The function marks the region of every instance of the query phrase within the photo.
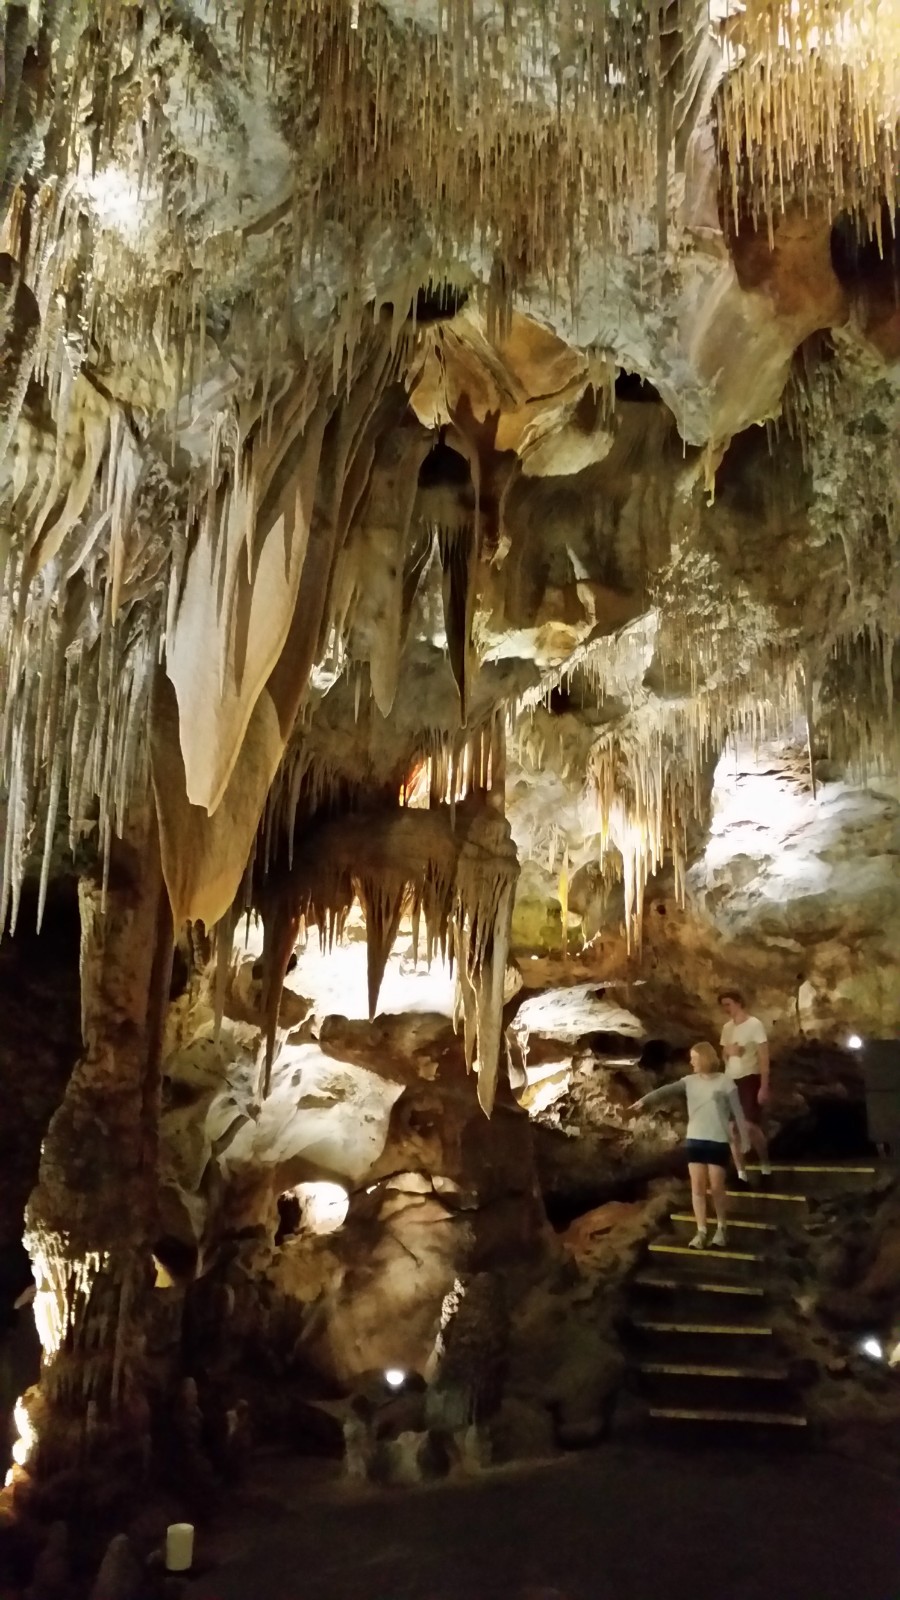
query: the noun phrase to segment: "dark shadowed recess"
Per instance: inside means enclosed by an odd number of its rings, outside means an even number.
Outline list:
[[[840,214],[832,227],[830,238],[830,254],[835,273],[844,288],[851,290],[865,286],[877,286],[880,291],[891,295],[895,303],[900,304],[900,211],[892,213],[888,205],[882,205],[878,230],[870,223],[861,227],[857,218],[846,212]]]
[[[15,939],[5,936],[0,943],[0,1478],[8,1465],[9,1418],[14,1400],[37,1376],[39,1354],[30,1305],[16,1309],[16,1301],[32,1283],[30,1264],[22,1243],[24,1208],[37,1178],[41,1146],[50,1119],[59,1104],[78,1053],[80,1038],[79,957],[80,927],[75,879],[55,879],[49,890],[41,935],[36,932],[37,892],[34,884],[25,883]]]

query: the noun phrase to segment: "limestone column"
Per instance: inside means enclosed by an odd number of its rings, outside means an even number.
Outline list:
[[[80,882],[82,1027],[83,1052],[44,1141],[38,1183],[27,1208],[25,1238],[36,1280],[35,1313],[45,1358],[39,1390],[27,1399],[28,1424],[19,1454],[28,1475],[42,1482],[77,1465],[80,1471],[96,1462],[130,1474],[145,1461],[149,1448],[149,1418],[143,1358],[142,1317],[153,1282],[151,1253],[157,1202],[160,1049],[172,960],[172,923],[161,871],[156,815],[149,805],[130,816],[122,838],[113,840],[105,909],[99,867]]]

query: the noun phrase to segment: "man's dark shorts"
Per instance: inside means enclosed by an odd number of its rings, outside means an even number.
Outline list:
[[[759,1126],[763,1117],[763,1109],[760,1105],[759,1096],[762,1083],[762,1078],[760,1074],[751,1074],[734,1079],[733,1081],[737,1090],[742,1110],[748,1123]]]

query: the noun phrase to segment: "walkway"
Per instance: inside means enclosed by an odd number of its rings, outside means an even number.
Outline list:
[[[191,1590],[191,1600],[426,1600],[896,1600],[900,1592],[900,1485],[857,1464],[809,1452],[769,1457],[759,1450],[697,1451],[611,1445],[548,1467],[508,1470],[468,1484],[402,1492],[351,1492],[342,1484],[313,1488],[301,1464],[269,1465],[253,1503],[231,1516],[217,1552],[222,1563]]]

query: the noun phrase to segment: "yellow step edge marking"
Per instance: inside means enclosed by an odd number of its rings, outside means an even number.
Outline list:
[[[687,1289],[691,1292],[699,1292],[740,1295],[747,1297],[763,1298],[766,1292],[762,1287],[733,1283],[714,1283],[703,1281],[665,1278],[650,1276],[640,1276],[633,1281],[640,1287],[666,1289],[675,1291]]]
[[[788,1373],[783,1369],[769,1369],[681,1363],[647,1362],[639,1362],[636,1369],[645,1374],[687,1377],[701,1377],[715,1379],[762,1380],[772,1382],[786,1380]]]
[[[873,1166],[795,1164],[772,1163],[772,1173],[781,1172],[814,1173],[836,1175],[850,1174],[859,1175],[876,1176],[879,1169]],[[747,1166],[747,1172],[760,1173],[761,1169],[756,1166]]]
[[[727,1228],[743,1228],[774,1233],[778,1231],[775,1224],[729,1217],[726,1224]],[[695,1218],[689,1213],[676,1212],[670,1214],[670,1221],[680,1223],[689,1223],[696,1226]]]
[[[748,1412],[710,1409],[655,1408],[649,1408],[649,1416],[656,1419],[673,1420],[724,1422],[731,1422],[803,1428],[807,1427],[807,1420],[805,1416],[789,1413]]]
[[[759,1255],[745,1252],[737,1252],[722,1248],[710,1248],[701,1252],[699,1249],[693,1249],[689,1246],[682,1246],[659,1243],[653,1243],[649,1246],[650,1252],[678,1255],[693,1258],[710,1254],[713,1259],[720,1259],[758,1263],[763,1260]]]
[[[807,1196],[800,1194],[775,1193],[767,1190],[748,1188],[738,1190],[730,1189],[726,1191],[728,1198],[739,1200],[755,1200],[793,1203],[802,1206],[807,1205]]]
[[[642,1331],[665,1333],[764,1337],[769,1338],[773,1337],[775,1331],[769,1327],[683,1323],[679,1322],[632,1319],[632,1326]]]

